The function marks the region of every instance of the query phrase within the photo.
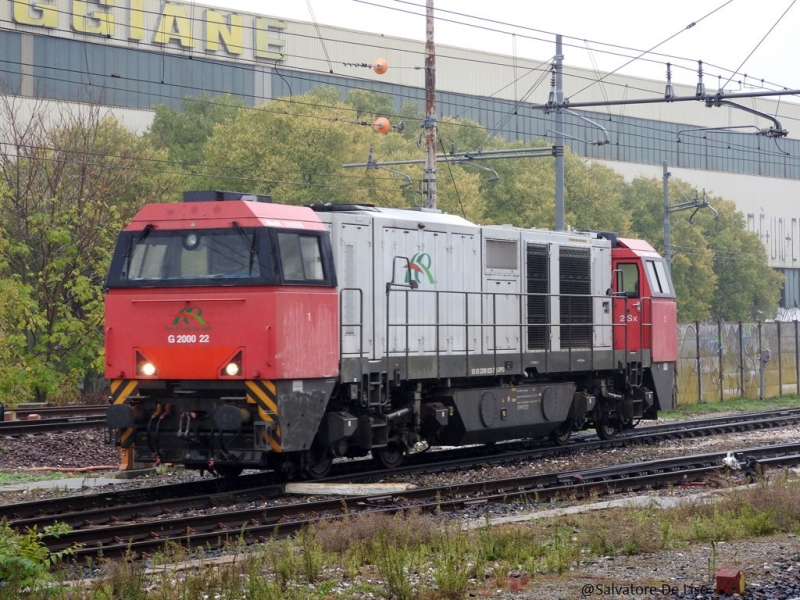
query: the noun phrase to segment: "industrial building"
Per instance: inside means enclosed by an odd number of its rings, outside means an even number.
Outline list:
[[[11,0],[0,3],[0,92],[27,104],[43,100],[72,103],[97,103],[108,107],[123,125],[140,132],[148,128],[157,102],[177,109],[187,95],[233,93],[251,107],[277,97],[301,94],[320,84],[342,89],[367,88],[392,94],[396,108],[408,101],[424,102],[424,42],[245,13],[191,3],[156,0]],[[603,163],[630,179],[639,175],[660,178],[665,160],[672,175],[735,202],[746,219],[748,229],[761,236],[770,265],[787,275],[782,305],[791,309],[800,305],[800,211],[790,200],[800,196],[800,106],[786,99],[759,98],[740,101],[751,113],[728,106],[707,107],[701,102],[664,103],[581,109],[565,116],[567,144],[575,154]],[[497,135],[525,141],[554,138],[554,116],[532,106],[548,102],[552,56],[535,59],[436,45],[437,114],[452,117],[475,120]],[[597,84],[598,72],[569,66],[569,56],[565,56],[564,91],[567,98],[582,102],[665,96],[665,82],[611,74]],[[381,76],[367,68],[377,56],[386,59],[391,68]],[[674,84],[674,96],[694,96],[696,87]],[[789,135],[773,138],[762,133],[779,124]],[[610,143],[599,145],[591,143],[606,134]],[[587,117],[603,128],[593,126],[579,116]],[[714,92],[712,82],[705,81],[709,92]],[[738,88],[748,90],[746,78]]]

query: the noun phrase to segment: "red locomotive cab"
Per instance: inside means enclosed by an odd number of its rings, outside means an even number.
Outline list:
[[[628,352],[629,362],[642,362],[641,354],[649,351],[652,363],[669,363],[677,360],[677,310],[674,290],[666,262],[646,241],[621,238],[617,238],[615,246],[612,250],[613,284],[614,350]]]
[[[106,309],[106,376],[113,380],[284,380],[333,377],[338,374],[338,305],[335,276],[327,233],[312,211],[298,207],[243,201],[235,202],[193,202],[147,205],[120,237],[107,284]]]
[[[235,193],[207,191],[185,193],[183,204],[147,204],[119,236],[106,284],[108,289],[105,300],[106,377],[111,380],[111,406],[107,412],[107,424],[118,432],[114,443],[134,451],[135,460],[178,463],[235,476],[244,468],[280,467],[283,452],[309,452],[339,370],[338,305],[337,283],[329,232],[310,208],[272,204],[268,201]],[[327,463],[315,453],[303,459],[319,471]]]

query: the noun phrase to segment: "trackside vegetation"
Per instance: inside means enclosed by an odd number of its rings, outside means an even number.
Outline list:
[[[178,540],[149,561],[100,559],[95,565],[74,564],[67,556],[51,556],[41,545],[37,532],[15,533],[4,524],[0,529],[0,599],[119,600],[179,600],[199,597],[230,600],[317,600],[338,598],[455,599],[495,595],[497,589],[534,590],[541,581],[568,591],[585,582],[581,569],[604,556],[641,555],[645,561],[650,553],[701,545],[708,550],[707,565],[697,565],[698,580],[712,581],[716,568],[716,544],[762,536],[800,534],[800,496],[797,482],[784,473],[779,473],[750,487],[726,490],[713,502],[682,501],[672,508],[629,507],[493,526],[489,520],[461,521],[442,514],[425,514],[411,510],[402,514],[356,513],[310,526],[291,539],[273,539],[249,549],[233,536],[224,555],[201,551],[189,556]],[[648,574],[654,586],[662,584],[657,574]]]

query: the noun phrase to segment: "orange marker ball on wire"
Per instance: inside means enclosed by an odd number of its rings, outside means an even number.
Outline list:
[[[373,123],[373,127],[375,131],[382,134],[386,134],[390,129],[390,123],[388,119],[384,117],[380,117]]]
[[[374,61],[372,68],[378,74],[383,74],[387,71],[388,67],[388,62],[384,58],[379,58]]]

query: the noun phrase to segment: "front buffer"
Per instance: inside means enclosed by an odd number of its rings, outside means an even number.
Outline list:
[[[155,464],[168,463],[182,464],[189,468],[212,471],[225,475],[234,475],[246,468],[272,468],[285,470],[288,464],[300,464],[300,455],[311,450],[334,384],[332,379],[310,379],[306,380],[250,380],[192,389],[178,384],[153,386],[154,382],[130,380],[115,380],[111,382],[112,404],[107,413],[108,425],[116,430],[115,443],[123,448],[133,448],[135,461]]]

